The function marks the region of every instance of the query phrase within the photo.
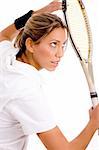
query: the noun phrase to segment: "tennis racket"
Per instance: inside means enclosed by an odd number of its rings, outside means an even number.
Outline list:
[[[65,20],[69,33],[69,37],[73,47],[79,59],[85,75],[88,85],[90,93],[90,95],[93,107],[94,107],[99,103],[98,101],[98,97],[97,93],[95,89],[94,78],[93,74],[92,61],[92,36],[90,27],[87,15],[84,4],[83,4],[82,0],[62,0],[62,8]]]

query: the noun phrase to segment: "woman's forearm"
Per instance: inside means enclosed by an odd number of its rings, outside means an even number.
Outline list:
[[[72,150],[85,150],[93,136],[96,130],[97,129],[92,121],[89,121],[87,125],[81,133],[73,140],[69,143],[69,149]]]
[[[14,24],[9,25],[7,28],[6,28],[0,32],[0,41],[5,40],[7,40],[12,41],[14,38],[15,37],[18,35],[19,31],[20,30],[17,30]]]
[[[0,32],[0,41],[4,40],[8,40],[11,41],[17,36],[21,28],[22,28],[26,25],[25,24],[29,18],[30,18],[33,13],[33,12],[31,9],[29,12],[22,16],[16,19],[13,24],[10,25]]]

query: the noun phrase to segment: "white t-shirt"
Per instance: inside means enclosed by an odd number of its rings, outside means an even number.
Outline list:
[[[0,43],[0,150],[26,150],[27,144],[28,135],[32,134],[33,133],[38,133],[49,130],[55,127],[56,126],[56,122],[53,117],[53,115],[50,109],[46,98],[44,94],[42,81],[38,70],[36,70],[33,66],[17,61],[15,56],[18,51],[19,50],[14,48],[12,43],[8,41],[3,41],[1,42]]]

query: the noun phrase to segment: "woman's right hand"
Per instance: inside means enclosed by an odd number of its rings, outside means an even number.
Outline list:
[[[94,108],[92,107],[89,111],[90,120],[94,123],[97,129],[99,129],[99,104]]]

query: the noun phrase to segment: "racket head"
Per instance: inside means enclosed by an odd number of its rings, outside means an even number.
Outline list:
[[[81,0],[63,0],[64,4],[65,2],[64,7],[65,5],[66,9],[63,9],[66,16],[65,15],[66,19],[66,23],[68,27],[70,35],[70,37],[72,44],[75,49],[78,56],[82,58],[81,59],[85,62],[89,63],[90,62],[91,64],[92,60],[92,35],[88,19],[84,4],[83,4]]]

